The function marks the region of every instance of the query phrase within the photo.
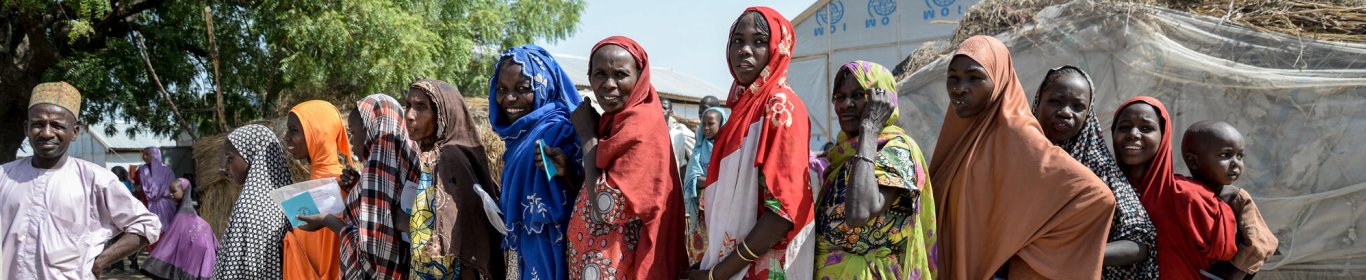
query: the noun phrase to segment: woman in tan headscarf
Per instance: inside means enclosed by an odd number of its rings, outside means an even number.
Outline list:
[[[975,35],[961,44],[948,68],[946,84],[951,102],[934,151],[930,169],[932,181],[940,185],[933,198],[939,207],[939,274],[941,279],[988,279],[998,272],[1008,274],[1009,279],[1096,279],[1100,277],[1102,255],[1115,202],[1107,186],[1090,171],[1048,140],[1033,115],[1014,69],[1008,49],[996,38]]]
[[[412,250],[411,279],[504,279],[506,271],[498,241],[502,234],[491,224],[493,220],[488,209],[495,209],[497,205],[485,205],[478,192],[488,194],[490,199],[498,197],[500,188],[491,177],[487,155],[480,139],[473,119],[460,92],[445,81],[425,79],[412,83],[406,98],[406,118],[411,139],[418,145],[420,174],[418,190],[412,208],[409,229]]]

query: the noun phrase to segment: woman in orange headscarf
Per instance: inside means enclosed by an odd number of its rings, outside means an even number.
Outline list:
[[[1009,279],[1096,279],[1100,277],[1102,255],[1115,202],[1107,186],[1090,171],[1048,140],[1033,115],[1014,69],[1008,49],[1000,40],[986,36],[974,36],[961,44],[948,67],[946,85],[951,102],[934,151],[930,169],[932,181],[940,185],[933,198],[939,207],[939,271],[941,279],[988,279],[997,271],[1008,273]]]
[[[350,150],[349,141],[339,113],[334,105],[328,102],[319,100],[311,100],[299,104],[292,108],[288,116],[285,142],[287,150],[294,159],[308,161],[309,167],[310,179],[333,178],[339,177],[343,169],[343,160],[349,164]],[[340,261],[339,240],[336,234],[330,231],[306,231],[299,229],[292,229],[285,237],[283,244],[283,259],[284,279],[338,279],[340,275]]]

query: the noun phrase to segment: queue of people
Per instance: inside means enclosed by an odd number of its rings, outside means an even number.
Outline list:
[[[704,99],[695,130],[679,124],[651,82],[650,58],[645,48],[628,37],[606,37],[589,51],[588,82],[597,99],[583,98],[550,53],[534,44],[510,48],[498,56],[488,87],[490,128],[504,143],[502,174],[493,174],[466,97],[444,80],[413,81],[400,100],[380,93],[360,99],[344,121],[336,105],[316,100],[297,104],[288,114],[286,135],[278,136],[260,124],[233,129],[224,145],[227,177],[242,188],[222,237],[215,238],[189,202],[190,182],[170,175],[156,149],[148,149],[148,165],[139,170],[145,207],[114,173],[64,153],[78,127],[81,94],[68,83],[47,83],[35,88],[26,125],[36,155],[0,167],[0,268],[5,278],[90,278],[145,245],[156,243],[142,269],[167,279],[1070,279],[1241,279],[1256,272],[1277,246],[1248,193],[1234,184],[1243,170],[1243,137],[1228,123],[1204,120],[1186,129],[1180,154],[1172,153],[1173,119],[1159,99],[1136,96],[1120,106],[1110,126],[1101,124],[1093,106],[1097,92],[1086,72],[1072,65],[1051,69],[1030,103],[1005,43],[985,35],[966,39],[952,55],[944,80],[950,102],[939,135],[913,135],[898,126],[899,101],[894,77],[886,67],[867,61],[851,61],[837,70],[830,95],[841,133],[823,150],[812,154],[807,107],[786,82],[796,37],[788,19],[764,6],[743,10],[728,32],[727,65],[734,80],[728,97]],[[287,160],[306,161],[310,178],[337,178],[345,197],[345,212],[295,217],[305,223],[295,228],[266,193],[291,183]],[[915,138],[937,137],[931,158],[926,158]],[[1180,176],[1172,166],[1176,154],[1191,168]]]

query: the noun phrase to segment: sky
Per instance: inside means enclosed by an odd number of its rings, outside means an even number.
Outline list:
[[[614,35],[620,35],[632,38],[644,47],[650,58],[652,67],[669,68],[698,78],[725,92],[732,80],[726,65],[725,46],[731,24],[746,7],[760,5],[769,6],[791,20],[813,4],[814,0],[766,1],[748,0],[733,1],[717,0],[673,1],[637,0],[632,1],[614,0],[588,0],[575,33],[569,38],[555,42],[541,41],[537,43],[553,53],[584,57],[599,40]]]

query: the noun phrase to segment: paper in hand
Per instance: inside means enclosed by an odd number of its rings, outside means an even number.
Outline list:
[[[543,142],[537,141],[538,148],[540,152],[541,156],[541,160],[545,169],[548,181],[554,181],[554,174],[558,173],[556,168],[546,152],[544,146]]]
[[[334,178],[325,178],[297,183],[282,187],[272,191],[267,195],[279,205],[294,227],[304,224],[296,218],[299,216],[323,213],[330,214],[338,214],[344,211],[345,207],[338,183]]]

